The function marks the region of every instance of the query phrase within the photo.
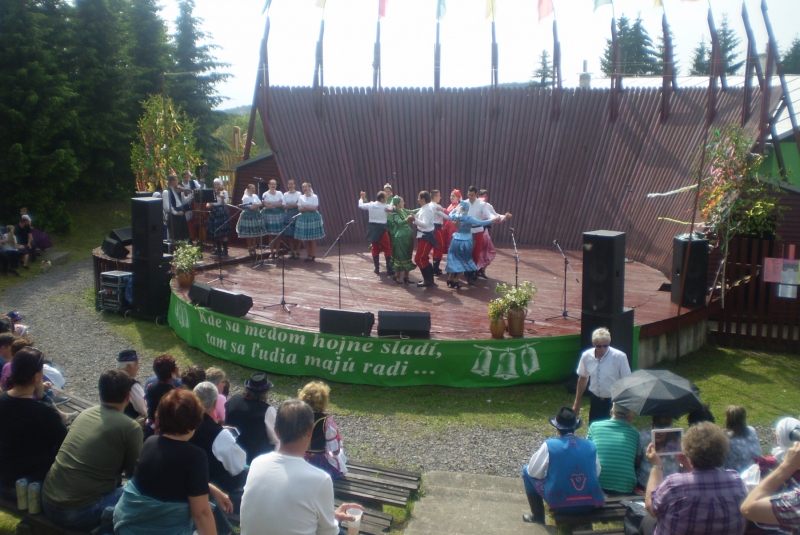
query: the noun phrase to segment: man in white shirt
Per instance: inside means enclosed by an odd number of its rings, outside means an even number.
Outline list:
[[[431,195],[431,208],[433,213],[434,235],[438,245],[433,252],[433,265],[434,275],[442,275],[443,273],[440,268],[440,264],[444,254],[445,238],[443,229],[444,227],[444,220],[446,213],[440,204],[441,198],[441,194],[440,190],[434,189],[430,191]]]
[[[380,274],[380,254],[383,253],[386,261],[387,273],[390,277],[395,274],[390,261],[392,253],[390,238],[387,229],[387,213],[393,211],[395,205],[391,204],[386,205],[387,194],[383,191],[377,192],[376,201],[368,202],[366,192],[361,191],[358,205],[360,209],[369,211],[369,223],[366,236],[371,245],[371,250],[375,274]]]
[[[194,201],[194,191],[202,189],[201,185],[198,181],[193,179],[193,175],[190,171],[186,170],[182,172],[182,182],[179,187],[182,188],[183,204],[183,209],[189,230],[190,236],[189,243],[198,238],[198,229],[191,224],[193,219],[194,209],[193,211]]]
[[[125,407],[124,414],[134,419],[141,418],[142,424],[147,417],[147,409],[144,397],[144,390],[141,384],[136,379],[139,369],[138,353],[134,350],[124,350],[119,353],[117,357],[117,368],[125,371],[133,380],[133,384],[130,393],[130,403]]]
[[[311,465],[304,460],[304,455],[310,445],[314,424],[314,418],[312,408],[302,401],[291,399],[282,403],[278,408],[275,430],[281,443],[277,451],[257,457],[251,464],[242,500],[240,519],[242,535],[337,535],[341,532],[337,521],[356,519],[344,512],[349,508],[363,509],[359,504],[345,503],[335,509],[332,481],[328,473]]]
[[[573,411],[579,416],[581,400],[588,384],[591,400],[589,420],[590,424],[595,421],[609,419],[612,406],[610,386],[616,381],[631,374],[630,368],[626,354],[610,346],[611,336],[607,328],[602,327],[592,332],[592,341],[593,347],[583,352],[580,359],[577,371],[579,377]]]
[[[474,186],[468,187],[468,201],[470,204],[468,215],[478,220],[491,220],[493,216],[487,204],[477,197],[478,189]],[[472,259],[477,264],[480,258],[480,255],[483,248],[484,228],[479,226],[471,228],[473,243]],[[472,285],[477,279],[477,275],[475,271],[467,274],[468,279]]]
[[[438,244],[434,235],[435,226],[434,223],[434,214],[431,208],[431,196],[429,192],[422,190],[418,196],[418,202],[421,207],[417,214],[409,216],[409,221],[413,218],[418,230],[417,235],[417,251],[414,260],[415,264],[420,268],[423,280],[417,283],[417,287],[425,287],[433,285],[434,269],[431,264],[430,257],[431,253]]]
[[[167,214],[167,226],[170,238],[173,242],[190,239],[188,227],[184,211],[184,201],[182,193],[179,191],[177,174],[170,174],[168,178],[168,187],[165,191],[162,197],[164,210]]]

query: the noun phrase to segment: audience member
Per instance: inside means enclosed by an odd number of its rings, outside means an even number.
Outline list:
[[[181,387],[191,391],[200,383],[206,380],[206,372],[200,365],[193,365],[181,375]]]
[[[16,243],[23,247],[20,251],[22,262],[22,267],[29,270],[28,263],[29,259],[36,260],[36,245],[33,238],[30,216],[26,214],[20,216],[20,220],[13,230],[16,238]]]
[[[592,332],[592,342],[593,348],[587,349],[581,356],[577,370],[578,380],[573,410],[576,415],[580,415],[581,401],[587,386],[591,397],[589,420],[590,426],[594,421],[608,419],[612,405],[610,388],[613,383],[631,373],[627,357],[625,353],[610,346],[612,336],[607,328],[599,328]]]
[[[715,423],[715,419],[707,403],[702,403],[700,408],[694,411],[690,412],[687,416],[687,421],[690,427],[699,423],[706,422]]]
[[[691,471],[670,475],[664,479],[661,458],[651,443],[646,454],[652,468],[645,496],[645,505],[649,514],[642,523],[642,533],[669,534],[686,533],[710,535],[724,535],[743,534],[746,522],[738,509],[746,495],[745,486],[737,472],[723,469],[728,451],[728,439],[720,428],[711,422],[702,422],[689,428],[684,436],[682,443],[683,454],[678,460]]]
[[[0,369],[11,360],[12,354],[12,344],[15,338],[14,334],[10,332],[0,333]]]
[[[57,524],[74,530],[89,531],[101,525],[101,521],[107,521],[110,527],[114,507],[122,494],[122,488],[117,485],[122,472],[128,478],[132,476],[142,447],[143,435],[141,426],[123,414],[130,401],[133,379],[123,370],[109,370],[100,375],[98,387],[101,404],[84,410],[74,421],[45,479],[42,491],[43,508],[47,516]]]
[[[148,427],[145,432],[149,435],[152,434],[155,428],[155,414],[161,398],[175,388],[172,379],[178,372],[178,368],[174,359],[170,354],[162,354],[155,358],[153,365],[153,370],[156,376],[156,382],[146,385],[145,392],[145,398],[147,407]]]
[[[615,403],[610,412],[611,419],[598,421],[591,424],[587,436],[596,446],[598,459],[603,468],[598,477],[601,487],[608,492],[615,493],[630,494],[637,483],[636,468],[640,460],[638,453],[639,433],[631,424],[634,417],[633,411]]]
[[[232,506],[226,495],[208,482],[208,464],[204,450],[188,442],[202,422],[203,408],[194,392],[181,389],[175,389],[166,393],[161,399],[156,412],[156,420],[161,434],[149,437],[144,444],[132,478],[125,486],[114,513],[114,530],[119,535],[138,535],[146,533],[166,533],[191,534],[194,529],[201,535],[216,535],[217,531],[209,499],[209,493],[226,513],[232,512]]]
[[[649,478],[651,466],[646,457],[646,450],[652,440],[651,430],[673,428],[673,418],[664,416],[652,416],[652,429],[644,429],[639,432],[639,454],[640,462],[637,468],[637,481],[642,490],[646,489]],[[663,456],[662,459],[664,477],[679,472],[680,468],[678,463],[674,456]]]
[[[5,233],[0,232],[0,263],[4,275],[7,275],[9,271],[18,276],[22,276],[18,270],[22,250],[22,246],[18,246],[13,230],[13,226],[10,225],[6,227]]]
[[[273,385],[268,379],[267,375],[262,372],[255,372],[248,380],[245,385],[245,393],[234,395],[226,402],[226,424],[236,428],[239,433],[238,442],[247,454],[247,463],[251,464],[257,456],[273,451],[278,444],[278,439],[274,431],[276,414],[276,409],[267,403],[269,390]]]
[[[777,526],[791,533],[797,533],[800,526],[800,487],[796,486],[786,489],[783,484],[800,469],[800,442],[795,442],[785,453],[783,461],[776,469],[760,482],[746,498],[741,506],[741,511],[745,518],[764,525]]]
[[[774,430],[775,440],[775,446],[771,451],[771,455],[775,458],[777,462],[782,462],[784,458],[786,451],[792,446],[793,442],[790,436],[791,432],[800,427],[800,420],[789,417],[780,420],[776,422]]]
[[[328,472],[334,478],[342,478],[347,472],[346,462],[347,458],[343,449],[340,435],[337,424],[331,416],[325,414],[329,400],[330,386],[318,381],[313,381],[304,386],[299,392],[298,398],[311,406],[314,412],[314,427],[310,446],[305,456],[306,461]]]
[[[746,409],[741,406],[729,405],[726,410],[726,419],[725,423],[726,433],[729,439],[729,446],[727,459],[725,463],[724,468],[740,472],[753,464],[756,458],[761,456],[761,446],[755,429],[746,424]]]
[[[574,431],[580,427],[581,421],[569,407],[562,407],[557,416],[550,419],[550,424],[558,430],[559,437],[546,440],[532,456],[528,464],[522,467],[522,475],[531,514],[523,514],[524,522],[545,524],[544,500],[555,511],[579,514],[605,504],[605,497],[598,481],[598,475],[601,471],[594,442],[574,436]]]
[[[67,433],[66,427],[57,413],[34,398],[34,392],[42,386],[44,355],[37,349],[25,347],[14,354],[10,364],[12,387],[7,391],[0,394],[0,441],[0,492],[7,499],[16,499],[15,482],[21,478],[27,478],[30,482],[43,481]]]
[[[122,350],[117,357],[117,368],[126,372],[133,381],[130,396],[130,400],[123,413],[133,419],[142,419],[142,423],[148,416],[143,387],[136,379],[139,369],[138,353],[134,350]]]
[[[314,415],[310,406],[300,400],[287,400],[278,407],[275,431],[280,441],[277,451],[258,457],[251,465],[241,505],[241,531],[243,535],[338,535],[340,531],[338,521],[355,519],[344,511],[350,508],[363,509],[359,504],[345,503],[336,508],[334,504],[333,486],[330,475],[304,461],[305,453],[309,448],[314,427]]]
[[[226,420],[225,405],[227,401],[227,397],[224,392],[225,387],[228,383],[226,374],[221,368],[215,367],[211,367],[206,370],[206,380],[215,385],[218,391],[217,403],[216,404],[215,418],[218,423],[224,424]]]

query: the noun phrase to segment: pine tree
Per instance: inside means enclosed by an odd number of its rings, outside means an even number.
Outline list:
[[[746,61],[736,61],[742,54],[736,50],[741,43],[741,38],[737,36],[731,27],[726,13],[722,20],[718,31],[718,35],[725,73],[728,75],[735,75],[741,68]]]
[[[170,71],[171,52],[166,25],[159,15],[160,8],[155,0],[131,0],[128,22],[129,32],[131,38],[129,51],[134,75],[132,90],[134,100],[139,103],[145,100],[152,94],[161,93],[161,73]],[[141,104],[132,109],[131,112],[136,119],[142,114],[143,108]]]
[[[657,66],[657,74],[663,75],[664,69],[663,61],[665,45],[666,46],[663,33],[659,35],[658,44],[656,48]],[[675,41],[673,32],[670,29],[670,36],[673,47],[673,60],[674,76],[680,76],[680,62],[676,59],[675,48]]]
[[[653,75],[659,73],[658,59],[651,39],[643,24],[642,17],[638,15],[632,26],[626,16],[622,15],[617,22],[617,37],[620,49],[620,66],[621,74],[625,76],[642,76]],[[611,39],[607,39],[607,46],[601,61],[601,70],[608,76],[613,75],[613,52]]]
[[[46,230],[60,232],[68,231],[72,223],[65,209],[65,201],[78,177],[79,164],[72,146],[73,141],[81,138],[75,107],[75,95],[66,72],[63,54],[69,44],[64,38],[71,8],[60,0],[19,0],[11,2],[0,2],[0,120],[0,175],[4,191],[0,198],[0,214],[5,222],[18,213],[19,206],[28,206],[38,217],[38,223]]]
[[[692,64],[690,71],[690,75],[695,76],[706,76],[710,75],[711,68],[710,65],[710,49],[706,43],[705,38],[702,38],[700,43],[693,53]]]
[[[541,53],[539,66],[533,73],[531,80],[531,86],[538,87],[550,87],[553,83],[553,68],[550,59],[549,52],[544,48]]]
[[[800,38],[795,37],[788,51],[784,55],[782,59],[782,65],[786,74],[800,74]]]

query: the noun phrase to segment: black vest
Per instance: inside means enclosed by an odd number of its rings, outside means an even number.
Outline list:
[[[125,415],[135,420],[136,419],[140,416],[141,416],[136,410],[131,402],[129,402],[125,408],[123,412]],[[139,382],[135,380],[134,379],[134,383],[139,384]]]
[[[314,428],[313,428],[311,441],[308,452],[313,453],[319,453],[327,451],[326,450],[325,424],[328,417],[323,413],[314,413]]]
[[[216,422],[208,415],[204,413],[202,422],[200,426],[195,432],[189,442],[199,447],[205,451],[208,462],[209,474],[209,481],[225,490],[227,492],[233,491],[233,477],[227,471],[221,461],[219,461],[213,453],[212,448],[214,442],[219,434],[223,429],[221,425]]]
[[[246,451],[248,466],[257,456],[274,451],[274,445],[269,442],[265,422],[265,415],[270,405],[262,401],[249,399],[240,394],[237,394],[228,399],[225,406],[226,412],[226,425],[234,427],[239,431],[238,444]]]

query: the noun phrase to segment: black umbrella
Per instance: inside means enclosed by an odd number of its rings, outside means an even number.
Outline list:
[[[633,411],[640,415],[657,416],[663,416],[677,418],[694,410],[702,408],[697,387],[690,381],[666,370],[639,370],[615,382],[611,387],[612,401]]]

